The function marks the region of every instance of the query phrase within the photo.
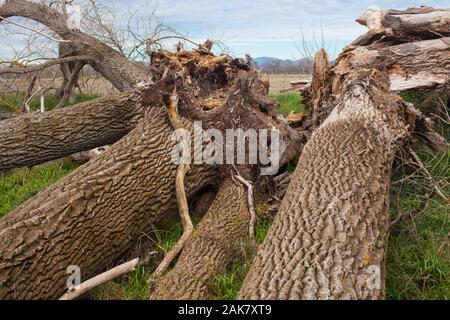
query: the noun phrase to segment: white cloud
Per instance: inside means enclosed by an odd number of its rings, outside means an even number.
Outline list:
[[[364,27],[359,25],[355,21],[370,5],[382,8],[405,8],[411,6],[419,6],[418,0],[380,0],[376,1],[362,0],[264,0],[257,1],[247,0],[130,0],[128,1],[116,1],[114,5],[120,11],[146,10],[151,11],[153,7],[157,6],[156,14],[163,22],[200,41],[208,37],[221,40],[238,52],[249,52],[254,55],[262,54],[262,49],[266,50],[268,55],[274,52],[281,57],[291,57],[294,49],[293,40],[301,40],[300,27],[306,39],[311,39],[314,33],[316,38],[320,38],[321,28],[323,29],[325,40],[331,41],[348,42],[366,31]],[[422,1],[419,5],[431,5],[437,7],[448,7],[448,0],[435,0],[433,1]],[[113,1],[99,0],[109,4]],[[254,48],[263,48],[258,51]],[[282,49],[286,52],[283,56]]]

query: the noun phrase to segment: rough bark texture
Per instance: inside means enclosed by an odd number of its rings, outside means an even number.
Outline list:
[[[369,9],[356,21],[368,27],[369,31],[350,44],[344,51],[354,57],[348,60],[353,68],[364,67],[373,67],[386,70],[390,76],[392,91],[408,91],[412,90],[416,93],[439,89],[447,89],[450,84],[449,66],[450,38],[450,9],[436,9],[429,7],[422,7],[418,8],[410,8],[406,10],[391,10]],[[343,70],[349,70],[349,66],[341,64]]]
[[[174,268],[161,278],[156,280],[156,287],[150,299],[205,299],[209,297],[213,288],[215,278],[220,274],[225,272],[227,266],[233,257],[232,252],[238,243],[248,232],[248,225],[250,218],[247,201],[247,192],[242,184],[233,182],[229,177],[222,182],[215,200],[188,241]]]
[[[43,113],[30,113],[1,121],[0,128],[0,134],[2,138],[0,142],[0,171],[23,166],[30,166],[56,159],[78,152],[114,143],[130,131],[142,115],[144,108],[141,102],[141,95],[137,92],[128,92],[119,95],[84,103],[67,109],[56,109],[52,111]]]
[[[177,167],[170,160],[170,153],[174,144],[171,140],[172,128],[163,110],[157,106],[146,112],[144,121],[125,137],[93,161],[86,164],[19,207],[0,220],[0,299],[56,299],[66,291],[66,268],[70,265],[78,265],[81,269],[83,280],[92,277],[104,266],[120,256],[141,233],[151,231],[151,226],[176,207],[174,196],[174,179]],[[211,182],[214,176],[212,168],[196,167],[186,177],[186,187],[188,196]]]
[[[17,16],[28,18],[41,23],[45,25],[63,39],[71,42],[65,44],[66,47],[65,52],[71,52],[71,55],[88,55],[96,57],[88,63],[97,71],[113,84],[118,90],[123,91],[129,90],[136,86],[139,82],[143,81],[147,83],[152,80],[152,73],[143,67],[127,59],[121,54],[104,43],[92,37],[77,30],[72,30],[68,27],[64,15],[51,8],[44,4],[23,0],[8,0],[0,8],[0,17],[7,18]]]
[[[235,184],[229,177],[237,173],[233,167],[228,165],[223,165],[218,168],[224,181],[211,207],[191,237],[174,268],[158,282],[151,299],[205,299],[210,296],[214,280],[224,271],[236,252],[232,250],[233,245],[242,241],[249,232],[250,217],[247,191],[244,185],[237,180]],[[301,147],[301,137],[291,130],[274,115],[275,103],[266,96],[267,90],[255,72],[249,72],[236,79],[224,104],[208,112],[191,112],[191,116],[198,117],[204,121],[204,126],[208,128],[218,128],[222,130],[233,128],[247,129],[252,128],[280,128],[280,137],[287,147],[281,151],[280,166],[298,157]],[[267,190],[263,190],[267,185],[258,181],[259,170],[257,166],[242,165],[238,170],[256,184],[255,189],[258,193],[267,194]],[[189,105],[184,105],[182,111],[188,114],[185,109]],[[185,103],[187,99],[185,94]]]
[[[13,118],[17,116],[17,114],[12,112],[0,112],[0,121],[1,121]]]
[[[66,268],[70,265],[79,265],[83,279],[92,277],[124,253],[140,234],[151,231],[152,225],[164,219],[176,208],[174,193],[177,167],[171,159],[173,129],[167,116],[164,102],[176,86],[180,97],[179,114],[190,120],[203,120],[205,128],[279,129],[284,146],[281,164],[286,163],[301,151],[304,136],[291,130],[275,112],[276,104],[267,97],[267,88],[245,59],[232,59],[229,55],[214,56],[206,46],[198,50],[169,53],[162,49],[151,54],[152,66],[164,75],[159,83],[163,87],[148,87],[156,79],[152,73],[91,36],[69,28],[64,15],[46,5],[24,0],[7,0],[0,7],[0,17],[7,18],[17,16],[32,19],[45,25],[67,42],[61,44],[62,59],[86,61],[121,91],[136,88],[132,93],[125,93],[108,104],[95,101],[78,107],[2,121],[0,125],[0,170],[18,166],[31,165],[119,140],[111,148],[19,207],[0,220],[0,299],[40,299],[57,298],[66,291]],[[385,250],[389,224],[387,212],[390,170],[396,149],[414,130],[431,132],[430,122],[416,110],[388,91],[415,88],[440,88],[448,85],[448,11],[428,8],[401,11],[375,11],[359,19],[372,30],[347,47],[331,68],[324,51],[319,52],[316,61],[311,97],[313,102],[312,117],[307,129],[316,129],[304,150],[292,182],[268,237],[258,252],[240,293],[240,298],[311,298],[328,299],[347,298],[376,299],[384,296]],[[218,179],[225,177],[215,200],[184,249],[174,268],[157,281],[153,299],[208,298],[215,277],[223,272],[233,256],[233,245],[247,235],[249,218],[246,187],[228,178],[235,172],[231,166],[215,167],[194,166],[186,177],[185,185],[188,197]],[[77,77],[68,73],[65,99],[69,95]],[[423,135],[428,140],[444,146],[438,135]],[[252,178],[259,167],[244,166]],[[389,76],[394,87],[389,87]]]
[[[390,181],[390,171],[396,145],[405,134],[407,130],[397,112],[401,113],[402,105],[395,96],[387,94],[388,88],[380,81],[374,84],[377,74],[353,75],[343,89],[342,97],[334,110],[310,139],[303,150],[294,176],[274,222],[264,243],[260,248],[239,294],[240,299],[375,299],[384,297],[385,250],[389,226],[388,211],[388,192]],[[380,269],[379,287],[369,287],[371,265]]]
[[[443,9],[428,7],[421,7],[419,8],[411,8],[404,10],[391,10],[369,9],[357,20],[360,24],[364,25],[373,30],[389,29],[389,33],[399,39],[403,39],[403,43],[414,39],[433,38],[444,36],[450,36],[450,9]]]
[[[436,90],[441,88],[450,86],[450,37],[437,39],[420,41],[391,46],[374,48],[370,45],[366,46],[351,47],[347,54],[349,64],[341,64],[335,70],[344,74],[351,68],[357,68],[376,67],[386,70],[390,77],[391,87],[391,91],[401,91],[403,92],[413,90],[417,93],[423,90]]]
[[[449,54],[448,39],[436,33],[430,38],[430,31],[425,35],[419,32],[413,38],[410,33],[405,43],[414,38],[422,41],[398,45],[404,24],[397,24],[395,30],[377,27],[358,39],[345,49],[329,69],[323,62],[324,54],[317,55],[311,95],[312,119],[309,123],[309,130],[318,127],[304,148],[294,176],[266,240],[259,250],[239,294],[239,299],[383,299],[385,292],[385,254],[389,225],[388,215],[390,171],[396,150],[410,137],[413,131],[433,138],[435,147],[441,148],[449,145],[435,133],[423,115],[390,91],[427,87],[439,88],[449,84],[448,68]],[[402,78],[396,82],[396,76]]]

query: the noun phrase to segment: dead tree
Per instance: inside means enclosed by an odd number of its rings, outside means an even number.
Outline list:
[[[393,24],[385,12],[374,18],[372,10],[361,21],[376,27],[344,49],[333,66],[328,66],[325,52],[321,51],[316,56],[311,92],[309,128],[314,131],[303,150],[294,176],[265,242],[259,249],[239,294],[241,299],[379,299],[385,296],[385,262],[389,222],[388,214],[390,174],[395,152],[417,136],[424,136],[428,146],[441,151],[449,147],[447,142],[433,131],[431,126],[422,124],[428,120],[392,91],[416,88],[445,87],[449,85],[448,64],[450,60],[447,39],[438,33],[442,25],[448,26],[448,11],[439,11],[439,24],[427,23],[428,31],[423,37],[421,29],[415,34],[409,24],[435,19],[434,9],[408,9],[405,15],[416,12],[431,15],[411,18],[402,16],[403,12],[387,12],[396,16]],[[408,42],[411,38],[419,42],[397,44],[404,41]]]
[[[185,127],[192,128],[192,121],[203,120],[205,128],[280,128],[286,148],[282,159],[295,158],[299,137],[274,115],[275,102],[266,97],[267,88],[247,64],[225,55],[218,57],[203,51],[180,51],[174,54],[161,50],[153,55],[153,67],[160,71],[153,74],[143,67],[129,61],[112,49],[94,38],[80,32],[69,29],[60,13],[44,5],[21,0],[11,0],[0,7],[0,17],[22,16],[44,23],[60,37],[76,46],[75,56],[90,56],[86,62],[122,91],[130,90],[117,96],[91,102],[68,109],[58,109],[44,114],[19,117],[2,122],[2,133],[9,138],[2,143],[2,169],[33,165],[104,144],[116,142],[111,148],[19,207],[0,220],[0,236],[3,244],[0,249],[0,298],[58,299],[66,289],[66,266],[79,265],[85,278],[92,277],[125,252],[140,234],[150,232],[154,224],[169,217],[176,208],[174,197],[176,166],[171,160],[171,153],[175,145],[171,138],[173,130],[166,112],[167,99],[176,86],[180,97],[179,113],[186,121]],[[193,166],[186,178],[185,188],[188,198],[204,187],[213,183],[229,169],[220,170],[212,166]],[[19,143],[25,133],[30,137],[24,145]],[[207,113],[208,108],[216,109]]]
[[[51,112],[29,114],[2,121],[0,132],[4,138],[0,148],[0,171],[18,167],[31,166],[70,155],[77,152],[102,146],[116,142],[133,129],[138,121],[143,117],[145,109],[141,101],[141,97],[138,92],[130,91],[111,97],[83,103],[66,110],[55,110]]]
[[[141,233],[148,233],[157,222],[173,218],[176,209],[175,180],[178,168],[170,159],[176,143],[172,138],[173,129],[167,109],[175,88],[179,99],[177,111],[186,127],[194,137],[193,122],[201,120],[205,129],[278,129],[283,144],[281,165],[298,158],[307,137],[311,136],[304,149],[296,172],[267,240],[259,251],[241,292],[241,298],[336,298],[343,297],[374,298],[383,297],[383,265],[388,222],[387,217],[389,174],[396,149],[411,139],[413,130],[433,146],[442,147],[447,144],[433,131],[429,121],[395,94],[389,85],[390,74],[400,67],[412,73],[419,69],[441,78],[448,76],[447,70],[430,71],[426,63],[420,64],[428,55],[423,45],[413,44],[417,54],[405,63],[399,58],[409,51],[398,47],[408,45],[393,33],[390,37],[383,37],[389,30],[376,29],[344,50],[335,66],[330,67],[322,54],[312,82],[311,103],[312,114],[306,122],[305,130],[295,131],[275,112],[276,103],[267,96],[268,87],[245,61],[225,55],[217,56],[206,50],[168,52],[162,49],[151,53],[152,66],[148,68],[125,58],[122,54],[94,37],[70,28],[64,14],[46,5],[23,0],[7,0],[0,8],[0,21],[15,16],[31,19],[47,26],[67,47],[69,54],[49,63],[79,62],[88,64],[123,93],[67,109],[58,109],[47,113],[20,116],[0,122],[0,132],[4,138],[0,143],[0,170],[33,165],[113,142],[112,147],[0,219],[0,299],[57,299],[66,291],[67,267],[72,264],[81,267],[83,280],[95,276],[125,253]],[[236,176],[252,182],[258,198],[268,197],[274,181],[259,175],[260,165],[193,165],[187,173],[184,186],[188,199],[211,184],[219,190],[212,205],[188,241],[173,269],[156,279],[152,298],[208,298],[213,279],[225,270],[233,255],[232,244],[247,237],[252,216],[246,188]],[[378,265],[381,275],[381,287],[365,288],[366,268]],[[437,26],[435,38],[428,34],[419,41],[443,41]],[[448,62],[446,49],[438,44],[438,58]],[[75,84],[76,76],[74,69],[67,84]],[[365,50],[371,52],[368,59],[358,52]],[[440,80],[432,84],[442,87],[448,83]],[[338,283],[341,276],[349,280]],[[14,67],[7,72],[20,72]],[[387,55],[390,63],[382,62]]]

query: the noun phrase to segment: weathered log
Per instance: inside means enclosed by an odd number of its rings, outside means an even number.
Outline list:
[[[177,262],[176,266],[160,279],[156,279],[156,287],[150,298],[155,300],[162,299],[207,299],[211,294],[216,276],[224,273],[233,256],[233,251],[246,234],[248,236],[248,226],[250,219],[247,201],[247,192],[242,184],[233,182],[230,178],[226,178],[221,184],[217,196],[205,216],[189,239]]]
[[[404,10],[386,10],[370,8],[360,17],[356,20],[361,24],[368,27],[369,29],[379,31],[383,29],[388,29],[388,35],[395,37],[398,41],[407,42],[417,40],[431,39],[450,36],[450,9],[443,9],[428,7],[421,7],[419,8],[411,8]]]
[[[238,296],[244,299],[375,299],[384,297],[385,256],[386,242],[389,228],[388,205],[390,170],[396,147],[400,146],[408,132],[403,115],[405,107],[401,100],[389,92],[387,79],[375,71],[351,71],[342,87],[342,93],[333,110],[306,144],[288,190],[266,240],[260,248]]]
[[[1,121],[13,118],[17,116],[19,114],[17,114],[13,112],[0,112],[0,121]]]
[[[181,255],[174,268],[161,278],[156,280],[156,288],[152,295],[151,299],[206,299],[211,293],[214,282],[217,276],[224,272],[236,253],[232,248],[236,244],[245,241],[245,237],[249,235],[249,228],[253,222],[246,186],[237,180],[234,184],[230,177],[236,173],[230,166],[224,165],[218,167],[224,180],[214,201],[209,210],[189,239]],[[281,151],[280,166],[298,158],[302,145],[302,138],[272,114],[277,104],[266,96],[267,90],[263,83],[255,72],[250,72],[237,79],[230,90],[230,94],[223,105],[209,112],[198,112],[195,116],[203,120],[206,127],[217,128],[224,131],[231,128],[240,129],[278,128],[285,147]],[[242,165],[238,170],[249,180],[255,182],[255,190],[257,194],[267,195],[267,187],[271,182],[260,183],[258,166],[252,165]]]
[[[104,266],[117,258],[126,251],[140,233],[150,231],[153,224],[165,217],[176,208],[174,195],[176,166],[172,161],[171,154],[175,143],[171,139],[172,129],[162,102],[166,91],[154,91],[142,87],[141,94],[144,105],[152,105],[132,131],[108,150],[24,204],[0,220],[0,257],[0,298],[58,298],[65,290],[66,269],[68,265],[77,265],[81,268],[83,277],[92,277]],[[255,77],[255,72],[239,78],[231,89],[222,107],[207,113],[201,111],[198,104],[194,103],[188,89],[181,89],[184,111],[205,121],[205,127],[217,125],[224,130],[242,124],[246,127],[265,128],[279,127],[286,148],[281,161],[294,154],[298,147],[290,144],[299,140],[286,125],[267,113],[275,108],[275,103],[264,95],[266,88]],[[214,182],[217,177],[215,167],[194,167],[186,178],[187,195],[191,196],[196,191]],[[170,86],[162,79],[164,89],[169,90]],[[234,110],[224,117],[224,111],[230,108]],[[251,112],[251,117],[242,117],[247,112]]]
[[[26,114],[2,121],[0,125],[0,134],[2,138],[0,142],[0,170],[4,170],[18,167],[31,166],[70,155],[77,152],[88,150],[116,142],[131,130],[140,118],[144,110],[140,93],[136,91],[131,91],[107,98],[87,102],[70,108],[58,109],[43,113],[34,113]]]
[[[349,68],[361,68],[374,67],[382,70],[386,70],[390,77],[391,91],[398,91],[402,92],[413,91],[436,90],[450,87],[450,37],[414,42],[391,46],[372,49],[370,45],[367,47],[360,46],[356,47],[350,47],[348,52],[343,56],[348,64],[337,63],[336,72],[343,74],[347,72]]]
[[[76,265],[81,268],[82,278],[86,279],[96,275],[102,268],[116,259],[127,250],[140,234],[152,232],[152,225],[163,219],[177,207],[174,197],[174,180],[177,166],[171,162],[171,153],[175,143],[171,140],[172,128],[164,110],[159,106],[155,106],[146,112],[143,122],[139,123],[135,129],[94,160],[82,166],[69,175],[17,208],[0,220],[0,299],[56,299],[66,291],[66,268],[70,265]],[[211,183],[215,175],[212,167],[207,168],[198,166],[191,170],[186,178],[187,195],[192,196],[194,192]]]

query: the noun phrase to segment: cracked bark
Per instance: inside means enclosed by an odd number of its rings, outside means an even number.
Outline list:
[[[372,30],[389,29],[389,35],[393,36],[403,42],[425,38],[430,39],[445,36],[450,36],[450,9],[444,9],[428,7],[422,7],[418,8],[409,8],[405,10],[396,10],[368,9],[362,16],[357,19],[358,22]]]
[[[0,134],[3,138],[0,143],[0,171],[25,166],[31,166],[66,156],[78,152],[114,143],[130,131],[141,117],[144,110],[141,101],[141,95],[137,92],[128,92],[104,99],[100,99],[80,104],[71,108],[59,109],[43,113],[30,113],[1,121]]]
[[[419,41],[390,46],[384,47],[374,47],[370,45],[353,47],[346,54],[347,63],[336,66],[336,72],[345,75],[349,68],[364,68],[373,67],[383,69],[389,74],[391,85],[390,90],[404,92],[413,91],[416,93],[426,91],[433,91],[450,87],[450,37],[436,39]]]
[[[176,208],[173,183],[177,167],[171,161],[171,151],[174,144],[171,140],[172,128],[164,110],[158,106],[146,111],[143,121],[130,133],[93,161],[82,166],[69,175],[25,203],[0,220],[0,299],[56,299],[66,291],[66,268],[70,265],[78,265],[81,269],[83,279],[91,278],[108,263],[120,257],[141,234],[152,231],[152,225],[163,219]],[[207,168],[198,166],[189,172],[186,178],[186,188],[188,196],[212,182],[215,175],[211,167]]]
[[[384,297],[385,253],[389,226],[388,211],[389,199],[390,171],[396,147],[400,144],[407,131],[401,116],[402,104],[396,97],[387,93],[387,89],[382,80],[377,84],[373,84],[377,74],[355,75],[346,85],[341,98],[332,112],[312,136],[304,148],[286,195],[266,240],[260,248],[239,294],[240,299],[375,299]],[[379,287],[369,287],[371,265],[380,270]]]
[[[211,206],[187,242],[174,268],[162,277],[156,280],[156,286],[151,296],[152,300],[169,299],[205,299],[209,297],[214,287],[214,281],[217,275],[224,273],[233,256],[232,252],[238,243],[248,232],[248,225],[250,218],[247,201],[247,193],[243,185],[235,184],[230,178],[226,178],[221,184],[217,195]]]

